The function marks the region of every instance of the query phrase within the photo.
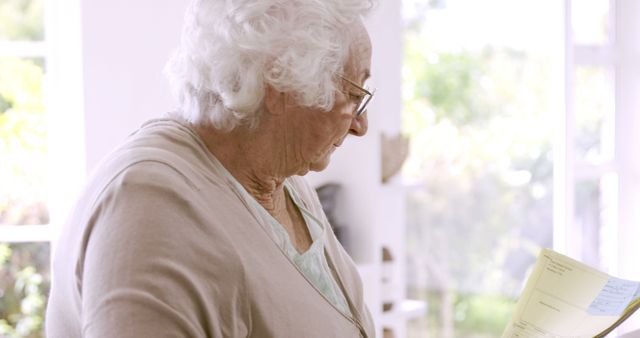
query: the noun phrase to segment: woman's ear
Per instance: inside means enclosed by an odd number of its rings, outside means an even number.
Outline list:
[[[271,86],[267,84],[265,88],[264,105],[265,109],[267,113],[274,115],[279,115],[284,114],[285,110],[286,100],[286,93],[278,91]]]

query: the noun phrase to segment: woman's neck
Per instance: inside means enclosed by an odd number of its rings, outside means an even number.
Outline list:
[[[275,140],[269,137],[267,133],[261,133],[255,130],[240,126],[228,132],[218,130],[208,126],[194,126],[195,130],[204,142],[208,149],[240,184],[270,213],[275,214],[286,208],[286,195],[284,189],[284,182],[287,176],[283,164],[278,160],[283,158],[273,151],[280,148],[275,145]]]

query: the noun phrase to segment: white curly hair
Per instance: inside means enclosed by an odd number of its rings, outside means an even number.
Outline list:
[[[198,124],[210,124],[219,129],[230,130],[242,123],[257,127],[267,84],[278,91],[291,93],[300,105],[330,110],[334,103],[334,96],[337,88],[336,75],[342,72],[347,58],[352,37],[348,34],[350,25],[361,19],[373,5],[372,0],[193,0],[187,10],[180,45],[166,66],[165,73],[169,79],[179,104],[178,114],[188,121]]]

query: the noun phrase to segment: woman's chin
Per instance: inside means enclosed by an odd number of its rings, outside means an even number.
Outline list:
[[[330,162],[331,155],[333,152],[333,150],[328,153],[310,164],[309,169],[311,171],[319,172],[325,170],[328,166]]]
[[[297,174],[301,176],[307,173],[305,172],[312,171],[319,172],[326,169],[330,163],[331,156],[337,148],[335,145],[328,150],[323,154],[318,156],[313,160],[308,162],[308,166],[303,174]]]

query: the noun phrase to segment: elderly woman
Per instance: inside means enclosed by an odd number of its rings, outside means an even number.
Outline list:
[[[179,109],[168,118],[149,121],[103,161],[92,177],[62,233],[54,260],[52,289],[46,317],[47,338],[110,337],[268,337],[283,338],[374,337],[373,322],[363,300],[361,280],[351,259],[334,237],[314,190],[300,177],[310,171],[324,170],[332,153],[342,145],[348,135],[363,136],[367,130],[367,105],[373,93],[365,84],[370,72],[371,46],[361,18],[371,5],[367,0],[196,0],[188,9],[181,45],[166,69],[180,101]]]

